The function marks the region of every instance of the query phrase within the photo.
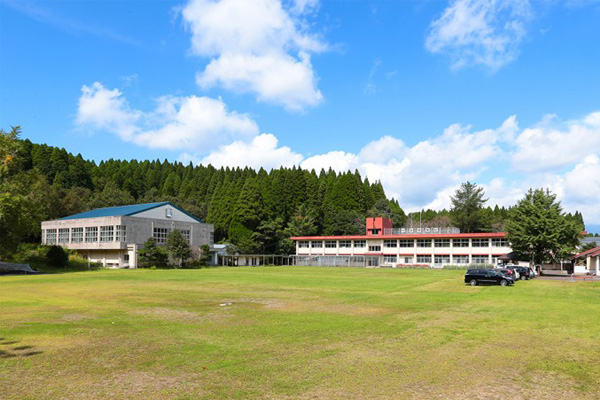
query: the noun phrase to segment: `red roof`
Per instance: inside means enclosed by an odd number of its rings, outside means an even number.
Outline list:
[[[599,246],[592,249],[582,252],[571,257],[571,259],[581,258],[583,256],[587,257],[589,256],[593,257],[596,256],[600,256],[600,246]]]
[[[506,232],[492,232],[490,233],[470,233],[448,234],[420,234],[386,235],[370,235],[334,236],[309,236],[291,237],[290,240],[354,240],[381,239],[385,240],[394,239],[425,239],[462,238],[506,238]]]

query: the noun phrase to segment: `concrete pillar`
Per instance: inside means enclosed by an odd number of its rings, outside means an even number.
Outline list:
[[[597,276],[600,275],[600,255],[596,256],[596,274]]]

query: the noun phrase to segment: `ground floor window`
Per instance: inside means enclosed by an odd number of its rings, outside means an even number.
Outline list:
[[[411,256],[405,256],[400,258],[403,259],[404,263],[407,264],[412,264],[413,262],[413,257]]]
[[[469,262],[469,256],[463,255],[457,255],[453,256],[453,262],[456,264],[468,264]]]
[[[489,257],[487,256],[473,256],[472,259],[472,263],[478,264],[482,264],[489,263]]]
[[[385,256],[384,257],[384,262],[386,263],[390,263],[395,264],[397,261],[397,257],[395,256],[387,255]]]
[[[367,266],[371,266],[378,267],[379,265],[379,258],[377,257],[367,257]]]
[[[438,264],[449,264],[450,262],[450,256],[436,255],[435,258],[435,263]]]
[[[429,255],[418,255],[417,258],[417,263],[427,263],[427,264],[431,263],[432,259],[433,258]]]

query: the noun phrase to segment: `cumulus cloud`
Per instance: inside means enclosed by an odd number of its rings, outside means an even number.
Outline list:
[[[355,169],[359,165],[359,161],[356,155],[340,151],[333,151],[325,154],[313,156],[306,159],[300,164],[303,169],[319,171],[323,169],[327,170],[331,168],[336,171],[341,172]]]
[[[596,224],[600,223],[600,208],[598,205],[598,199],[600,199],[600,154],[592,154],[587,156],[580,162],[575,165],[572,170],[568,171],[559,182],[562,187],[562,197],[565,207],[571,210],[577,210],[582,211],[586,220]]]
[[[265,168],[266,170],[281,167],[291,167],[297,165],[302,159],[301,155],[293,152],[289,147],[278,147],[278,140],[273,134],[261,134],[252,139],[250,142],[236,141],[228,145],[222,146],[201,161],[201,163],[206,165],[211,164],[216,167],[226,166],[239,167],[249,166],[255,169]]]
[[[340,172],[357,170],[371,181],[380,181],[389,197],[395,197],[406,211],[415,211],[424,208],[442,209],[450,207],[450,197],[461,183],[468,180],[483,185],[491,204],[507,206],[515,204],[529,188],[545,187],[557,194],[567,212],[582,211],[587,223],[600,224],[600,211],[597,200],[600,196],[600,111],[563,123],[555,117],[544,117],[538,124],[521,129],[515,116],[509,116],[498,128],[475,130],[469,126],[455,124],[449,126],[438,135],[410,146],[399,138],[387,135],[368,143],[356,153],[339,150],[306,157],[279,143],[274,134],[260,134],[256,123],[247,116],[228,111],[222,100],[203,97],[161,97],[152,112],[145,112],[132,108],[118,89],[109,89],[97,82],[83,87],[76,120],[79,126],[112,132],[125,141],[148,147],[186,151],[179,156],[180,161],[206,164],[270,169],[297,166],[309,170],[333,169]]]
[[[357,170],[372,182],[380,180],[388,196],[396,198],[407,212],[426,208],[441,209],[450,207],[450,197],[461,184],[467,180],[483,185],[490,205],[511,206],[522,198],[529,188],[547,187],[556,194],[567,212],[582,211],[587,223],[600,224],[600,210],[597,206],[597,200],[600,196],[600,113],[596,112],[562,124],[555,118],[545,117],[532,127],[520,129],[516,116],[510,116],[496,128],[475,130],[470,126],[455,124],[449,126],[438,135],[409,146],[400,138],[387,135],[368,143],[359,151],[355,153],[338,150],[305,158],[287,147],[280,147],[275,136],[266,133],[249,140],[240,140],[220,148],[202,159],[185,156],[185,160],[195,159],[205,164],[273,168],[296,165],[308,170],[332,169],[341,172]],[[532,130],[538,133],[532,136]]]
[[[516,137],[516,150],[512,157],[514,167],[522,171],[545,171],[567,166],[580,160],[585,149],[600,149],[600,111],[588,115],[582,119],[561,123],[553,116],[545,117],[539,125],[524,130]]]
[[[511,62],[517,57],[519,46],[526,34],[526,26],[532,15],[530,0],[453,0],[438,19],[431,23],[425,43],[426,49],[432,53],[446,54],[450,57],[453,68],[458,68],[475,65],[483,66],[494,71]]]
[[[195,96],[181,97],[167,96],[157,99],[157,106],[153,111],[145,112],[132,108],[118,89],[108,89],[98,82],[88,86],[83,85],[76,118],[77,125],[83,128],[108,131],[119,136],[122,140],[146,147],[175,150],[188,149],[202,149],[206,152],[219,145],[243,138],[254,137],[258,132],[258,125],[246,115],[229,111],[222,100]]]
[[[391,136],[385,136],[367,144],[356,154],[339,151],[334,151],[308,158],[301,163],[301,168],[318,170],[332,168],[337,171],[358,170],[372,181],[380,180],[388,195],[397,198],[406,209],[419,208],[427,205],[431,207],[442,208],[448,206],[444,202],[445,193],[466,180],[475,178],[486,165],[500,154],[500,144],[508,127],[515,123],[511,116],[500,128],[472,132],[470,127],[451,125],[439,136],[418,143],[411,147],[407,146],[402,140]]]
[[[286,9],[280,0],[190,0],[181,10],[182,17],[191,34],[191,50],[193,54],[211,59],[203,71],[198,72],[196,79],[200,87],[207,88],[219,85],[229,90],[254,93],[259,101],[282,105],[289,110],[297,111],[320,104],[324,97],[317,87],[317,79],[310,60],[311,54],[326,50],[327,46],[319,37],[308,32],[303,17],[317,8],[318,0],[297,0],[288,4]]]

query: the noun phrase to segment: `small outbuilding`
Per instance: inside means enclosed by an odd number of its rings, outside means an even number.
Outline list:
[[[571,257],[574,264],[574,273],[592,273],[596,275],[600,275],[600,246],[599,246],[592,249],[582,252]]]

